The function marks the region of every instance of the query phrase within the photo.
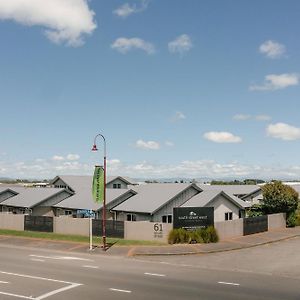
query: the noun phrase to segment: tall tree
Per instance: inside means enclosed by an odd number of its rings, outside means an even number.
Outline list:
[[[262,210],[263,208],[264,213],[270,214],[275,213],[280,213],[282,212],[287,213],[287,220],[289,224],[289,218],[294,215],[298,205],[299,194],[290,186],[286,185],[279,181],[274,181],[274,182],[267,184],[262,187],[263,195]]]

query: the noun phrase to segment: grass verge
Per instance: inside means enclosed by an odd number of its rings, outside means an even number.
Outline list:
[[[89,237],[82,236],[76,235],[70,235],[51,233],[42,232],[26,231],[20,231],[0,229],[0,235],[12,236],[21,237],[34,238],[50,240],[61,241],[67,241],[81,243],[89,243]],[[134,240],[128,240],[116,238],[111,238],[107,237],[107,244],[114,244],[119,246],[144,245],[152,246],[156,246],[167,245],[159,242],[152,241]],[[102,240],[102,237],[93,237],[93,244],[101,244]]]

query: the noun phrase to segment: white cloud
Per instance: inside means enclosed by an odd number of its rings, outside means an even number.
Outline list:
[[[112,49],[114,49],[123,54],[125,54],[134,49],[139,49],[144,51],[148,54],[153,54],[155,53],[155,49],[154,45],[139,38],[126,38],[123,37],[116,39],[112,45],[111,46]]]
[[[141,0],[141,1],[140,5],[133,4],[131,5],[128,3],[126,3],[122,5],[115,10],[112,12],[119,17],[124,18],[126,18],[131,15],[134,14],[142,12],[147,9],[147,8],[149,4],[150,0]]]
[[[63,161],[65,158],[63,156],[55,155],[52,157],[53,162],[54,161]]]
[[[271,116],[263,114],[261,115],[254,116],[256,117],[254,118],[258,121],[270,121],[272,119]]]
[[[275,41],[269,40],[260,45],[259,49],[260,53],[264,54],[269,58],[275,59],[278,58],[282,57],[286,51],[286,46]]]
[[[260,91],[277,90],[286,88],[290,86],[295,86],[299,84],[299,75],[294,73],[289,73],[291,74],[284,73],[286,74],[282,74],[278,75],[272,74],[265,76],[265,80],[263,84],[261,85],[253,85],[248,88],[252,91],[256,91],[254,90]]]
[[[189,160],[178,162],[171,164],[158,164],[145,161],[128,164],[124,163],[118,159],[107,160],[108,166],[108,175],[117,175],[128,176],[134,178],[186,178],[221,179],[245,178],[280,179],[300,179],[300,165],[287,165],[283,166],[279,164],[273,165],[249,165],[234,161],[227,163],[210,160]],[[6,161],[0,161],[0,173],[2,177],[23,178],[30,178],[51,179],[58,175],[93,175],[94,165],[86,163],[81,163],[77,161],[58,161],[46,160],[38,164],[35,160],[31,161],[10,163]]]
[[[213,142],[220,143],[239,143],[243,140],[238,136],[236,136],[229,132],[206,132],[203,136],[204,138]]]
[[[175,122],[186,119],[186,117],[182,112],[178,111],[172,116],[171,121],[174,122]]]
[[[274,124],[270,124],[267,128],[266,131],[268,136],[272,136],[271,137],[289,141],[294,140],[300,139],[300,128],[295,127],[287,124],[285,123],[278,123]]]
[[[173,147],[174,145],[174,143],[170,141],[165,141],[165,145],[168,147]]]
[[[12,20],[26,26],[41,26],[45,28],[44,34],[53,42],[58,44],[65,43],[70,46],[79,46],[84,43],[83,36],[91,34],[95,30],[97,26],[94,20],[94,12],[89,9],[87,0],[53,0],[49,1],[41,0],[8,0],[10,1],[0,0],[0,20]]]
[[[69,160],[74,161],[79,159],[81,157],[77,154],[68,154],[67,156],[67,160]]]
[[[149,150],[156,150],[160,149],[160,144],[154,141],[149,141],[137,140],[135,144],[136,148],[144,149]]]
[[[183,34],[179,36],[174,40],[168,43],[168,48],[171,53],[177,53],[184,54],[184,53],[189,51],[193,46],[191,38],[186,34]]]
[[[233,119],[238,121],[242,121],[247,120],[251,118],[251,115],[245,114],[237,114],[233,116]]]

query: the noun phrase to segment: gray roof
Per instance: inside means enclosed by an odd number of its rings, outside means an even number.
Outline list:
[[[77,175],[64,175],[60,176],[56,176],[51,182],[52,185],[56,180],[60,178],[62,180],[76,192],[81,191],[79,190],[83,189],[88,186],[89,186],[90,190],[92,186],[93,176],[89,175],[81,175],[83,176]],[[107,176],[107,183],[108,183],[118,178],[129,184],[134,184],[136,183],[127,177],[117,176]]]
[[[108,176],[107,179],[107,183],[109,183],[115,180],[115,179],[119,179],[123,181],[129,185],[137,185],[137,183],[135,181],[128,177],[120,176]]]
[[[189,200],[180,207],[202,207],[209,206],[209,205],[217,196],[222,195],[225,197],[240,208],[244,208],[252,206],[251,205],[240,199],[223,191],[215,190],[206,190],[196,195]]]
[[[15,187],[17,188],[13,188],[13,191],[17,192],[18,194],[0,203],[2,204],[0,205],[19,207],[31,208],[44,201],[57,194],[62,192],[66,190],[64,189],[52,188],[35,188]]]
[[[205,191],[208,190],[216,190],[223,191],[231,195],[247,195],[261,189],[261,187],[257,185],[213,185],[197,184],[201,189]]]
[[[92,192],[91,187],[89,181],[89,185],[88,185],[84,188],[83,188],[70,197],[62,201],[55,205],[53,206],[59,208],[81,209],[98,210],[102,208],[102,204],[95,203],[95,202],[92,196]],[[121,196],[127,194],[134,194],[135,192],[131,190],[125,189],[106,189],[106,204],[108,204],[115,200]]]
[[[169,183],[152,183],[150,184],[140,185],[132,189],[137,192],[137,194],[114,208],[112,209],[115,211],[121,211],[134,212],[147,213],[151,214],[153,213],[172,199],[180,193],[190,187],[193,187],[198,190],[201,191],[195,184]]]

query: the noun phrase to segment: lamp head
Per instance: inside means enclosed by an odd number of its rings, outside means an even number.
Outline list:
[[[98,151],[96,144],[94,144],[91,150],[92,151]]]

